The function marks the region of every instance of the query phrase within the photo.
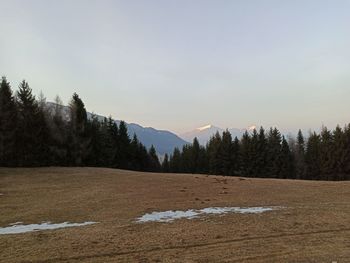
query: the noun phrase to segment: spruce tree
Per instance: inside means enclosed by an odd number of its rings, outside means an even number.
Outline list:
[[[252,175],[251,152],[251,138],[248,132],[246,131],[245,131],[241,139],[240,144],[240,175],[248,177]]]
[[[231,165],[232,163],[231,170],[232,168],[231,174],[234,175],[239,175],[240,173],[240,161],[241,163],[240,156],[240,143],[238,138],[236,136],[232,144]]]
[[[170,171],[173,173],[177,173],[182,172],[181,169],[181,155],[180,151],[176,146],[175,148],[172,155],[171,154],[169,166],[170,166]]]
[[[280,167],[278,176],[279,178],[290,179],[294,179],[295,177],[295,170],[293,156],[291,152],[287,141],[283,135],[282,139],[281,150],[279,157],[279,165]]]
[[[200,146],[197,138],[195,137],[192,144],[191,157],[191,163],[190,172],[193,173],[198,173],[200,169],[199,164],[200,150]]]
[[[150,160],[149,167],[149,171],[154,172],[159,172],[161,170],[161,166],[155,149],[153,145],[152,145],[149,151],[149,156]]]
[[[223,132],[222,137],[221,146],[219,150],[219,159],[221,163],[222,174],[225,175],[233,175],[233,164],[232,160],[233,150],[232,136],[228,130],[227,130]]]
[[[52,157],[51,164],[56,166],[60,165],[64,166],[68,164],[67,155],[67,147],[68,149],[67,140],[68,136],[69,128],[67,124],[67,120],[65,118],[63,110],[64,106],[63,107],[62,101],[59,96],[56,96],[54,100],[54,105],[52,114],[51,119],[48,124],[49,126],[51,142],[50,143],[50,150]]]
[[[320,179],[324,180],[328,180],[332,179],[333,175],[333,161],[332,159],[334,155],[333,150],[334,149],[333,144],[333,137],[330,131],[325,127],[323,127],[321,133],[320,137],[321,141],[320,146]]]
[[[282,138],[280,133],[277,128],[271,128],[268,134],[267,141],[267,176],[270,177],[278,177],[280,173],[279,160],[279,158],[281,150],[281,144]]]
[[[9,83],[6,78],[7,77],[2,77],[0,88],[0,166],[14,166],[17,164],[16,159],[16,150],[17,144],[16,146],[17,118],[17,110],[11,88]]]
[[[249,156],[249,160],[251,168],[250,175],[253,177],[261,177],[261,171],[263,167],[259,166],[261,165],[260,160],[260,156],[261,152],[259,152],[259,136],[256,130],[257,129],[254,129],[251,136],[250,151]]]
[[[70,128],[69,149],[69,153],[72,165],[78,166],[82,166],[85,162],[90,153],[90,139],[87,130],[88,126],[87,113],[83,102],[76,92],[74,93],[70,105]]]
[[[294,155],[296,171],[296,178],[299,179],[303,179],[305,175],[305,168],[306,170],[305,163],[305,140],[301,130],[299,129],[297,137],[296,147],[294,151]]]
[[[350,132],[349,128],[350,126],[346,126],[343,131],[338,125],[332,134],[333,141],[332,152],[330,155],[330,162],[332,166],[332,172],[330,180],[344,180],[349,179],[347,175],[349,175],[350,169]]]
[[[307,142],[305,157],[306,169],[306,174],[305,179],[314,179],[314,180],[318,179],[319,181],[321,172],[320,167],[320,148],[321,140],[319,135],[314,132],[314,133],[310,134],[309,138]]]
[[[117,163],[119,168],[126,169],[128,168],[128,160],[130,156],[130,140],[127,129],[126,123],[123,121],[121,121],[118,128],[118,138],[117,145],[118,151],[116,155],[116,157]]]
[[[257,176],[260,177],[266,177],[267,175],[266,162],[267,164],[267,141],[265,133],[265,131],[262,126],[260,128],[257,140],[256,153],[256,159],[255,164],[256,162],[256,168]]]
[[[37,121],[38,119],[39,107],[34,95],[32,94],[32,90],[24,79],[20,84],[19,89],[16,95],[16,100],[18,109],[19,119],[19,127],[17,135],[17,145],[18,161],[20,166],[35,166],[40,165],[39,154],[39,148],[40,140],[42,139],[39,135]]]
[[[164,159],[162,163],[162,172],[167,173],[168,173],[170,168],[169,167],[169,159],[168,154],[165,154]]]
[[[209,172],[212,174],[221,175],[222,173],[222,162],[220,158],[221,144],[222,140],[220,135],[219,132],[215,132],[217,133],[209,140],[207,147],[208,156],[209,160]]]

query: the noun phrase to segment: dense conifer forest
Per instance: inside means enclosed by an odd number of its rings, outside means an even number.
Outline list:
[[[155,150],[152,146],[149,151],[138,141],[136,135],[131,139],[128,134],[125,122],[121,121],[119,127],[112,118],[101,120],[94,116],[89,120],[83,101],[77,94],[73,94],[69,107],[69,115],[65,116],[59,97],[57,97],[53,108],[49,108],[43,95],[36,99],[26,81],[21,82],[17,91],[14,95],[6,78],[2,77],[0,88],[0,166],[7,167],[61,166],[84,166],[107,167],[145,171],[159,171],[161,167]]]
[[[48,107],[44,96],[35,97],[26,81],[21,82],[17,92],[13,93],[10,84],[5,77],[2,77],[0,88],[0,166],[5,167],[66,166],[84,166],[107,167],[145,171],[183,173],[198,173],[235,176],[300,179],[321,180],[350,180],[350,125],[343,128],[338,126],[335,130],[331,131],[324,126],[319,134],[312,132],[305,138],[300,129],[296,139],[292,138],[287,139],[275,128],[271,128],[267,131],[261,128],[250,133],[246,131],[241,139],[233,138],[229,132],[217,133],[212,137],[205,147],[200,145],[195,137],[192,144],[185,145],[181,150],[176,148],[171,156],[165,155],[161,165],[153,145],[148,151],[139,141],[136,136],[129,137],[125,122],[121,121],[119,127],[111,117],[100,120],[95,116],[88,118],[84,103],[78,95],[74,93],[70,102],[68,116],[63,112],[61,100],[57,96],[53,107]]]
[[[252,133],[245,132],[240,141],[237,137],[233,139],[228,131],[223,132],[222,135],[216,133],[210,140],[205,147],[199,145],[198,141],[196,137],[191,145],[185,145],[182,150],[176,149],[170,157],[165,156],[162,167],[164,172],[189,173],[200,173],[233,176],[296,179],[323,180],[350,180],[350,124],[343,129],[338,126],[333,132],[324,127],[319,135],[313,131],[306,140],[300,129],[296,139],[290,138],[288,140],[279,132],[277,128],[270,128],[267,133],[262,127],[258,131],[254,129]]]

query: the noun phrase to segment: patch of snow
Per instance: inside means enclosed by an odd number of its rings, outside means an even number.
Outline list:
[[[75,227],[89,225],[97,223],[95,222],[72,223],[66,222],[61,223],[53,224],[49,222],[43,222],[40,224],[35,224],[23,225],[22,222],[16,222],[7,227],[0,228],[0,235],[9,234],[14,234],[30,232],[34,231],[47,230],[59,229],[60,228]]]
[[[211,207],[198,210],[191,209],[186,211],[172,211],[172,210],[161,212],[157,212],[147,213],[140,217],[135,220],[140,223],[149,222],[170,222],[180,218],[191,219],[198,218],[199,216],[209,214],[214,214],[216,215],[230,213],[251,214],[255,214],[262,213],[274,210],[280,209],[282,207],[242,207],[244,208],[238,207]]]
[[[172,221],[176,219],[186,218],[187,219],[192,219],[198,216],[200,214],[194,210],[188,210],[186,211],[169,211],[148,213],[139,218],[138,219],[139,222],[148,222],[152,221],[161,222],[168,222]]]

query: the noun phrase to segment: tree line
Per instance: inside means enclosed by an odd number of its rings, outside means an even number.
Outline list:
[[[126,123],[122,121],[118,126],[112,117],[100,119],[95,115],[88,119],[84,103],[78,95],[74,93],[66,113],[58,96],[49,108],[42,93],[37,99],[33,94],[31,89],[26,81],[21,82],[15,94],[6,78],[2,77],[0,85],[0,167],[67,166],[83,166],[106,167],[136,170],[141,171],[214,174],[219,175],[256,177],[325,180],[350,180],[350,124],[343,128],[337,127],[332,132],[324,126],[319,134],[312,132],[306,139],[300,130],[296,139],[291,138],[287,139],[275,128],[270,128],[267,132],[262,128],[244,133],[241,139],[233,138],[227,129],[222,134],[216,133],[205,146],[201,146],[195,137],[192,144],[184,145],[182,149],[175,148],[170,157],[166,154],[161,165],[153,145],[148,151],[139,141],[135,135],[131,139],[128,134]]]
[[[350,180],[350,124],[343,129],[337,126],[335,130],[331,131],[324,126],[319,134],[312,132],[306,140],[300,129],[296,139],[291,138],[288,140],[281,134],[277,128],[270,128],[267,133],[261,126],[260,131],[254,130],[250,133],[246,131],[240,140],[236,137],[233,139],[229,131],[224,131],[222,135],[217,132],[209,141],[205,147],[200,145],[195,137],[192,144],[183,146],[182,151],[176,148],[171,156],[165,156],[162,166],[163,172],[188,173],[199,173],[234,176],[277,178],[323,180]]]
[[[19,86],[18,91],[14,94],[6,77],[2,77],[0,87],[0,166],[5,167],[63,166],[84,166],[107,167],[145,171],[160,171],[161,167],[156,151],[153,146],[148,150],[139,141],[135,134],[131,139],[128,134],[126,123],[121,121],[119,125],[110,117],[99,120],[95,114],[89,119],[84,104],[78,94],[74,93],[70,102],[68,115],[65,112],[58,95],[50,108],[42,94],[37,99],[26,81],[22,81]]]

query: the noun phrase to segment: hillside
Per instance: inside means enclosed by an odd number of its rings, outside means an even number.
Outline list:
[[[72,223],[95,222],[85,226],[16,234],[0,235],[0,262],[202,262],[214,262],[219,259],[226,262],[346,262],[350,257],[348,238],[350,233],[349,222],[350,182],[332,182],[243,178],[197,175],[144,173],[121,170],[89,168],[52,168],[30,169],[10,169],[0,168],[0,231],[14,223],[26,225],[50,221],[54,223],[68,222]],[[157,212],[173,210],[192,212],[199,210],[210,213],[187,219],[177,219],[171,222],[140,222],[139,218]],[[218,214],[218,210],[226,207],[246,208],[244,213],[234,213]],[[277,209],[261,213],[251,213],[246,209],[254,207],[273,207]]]

